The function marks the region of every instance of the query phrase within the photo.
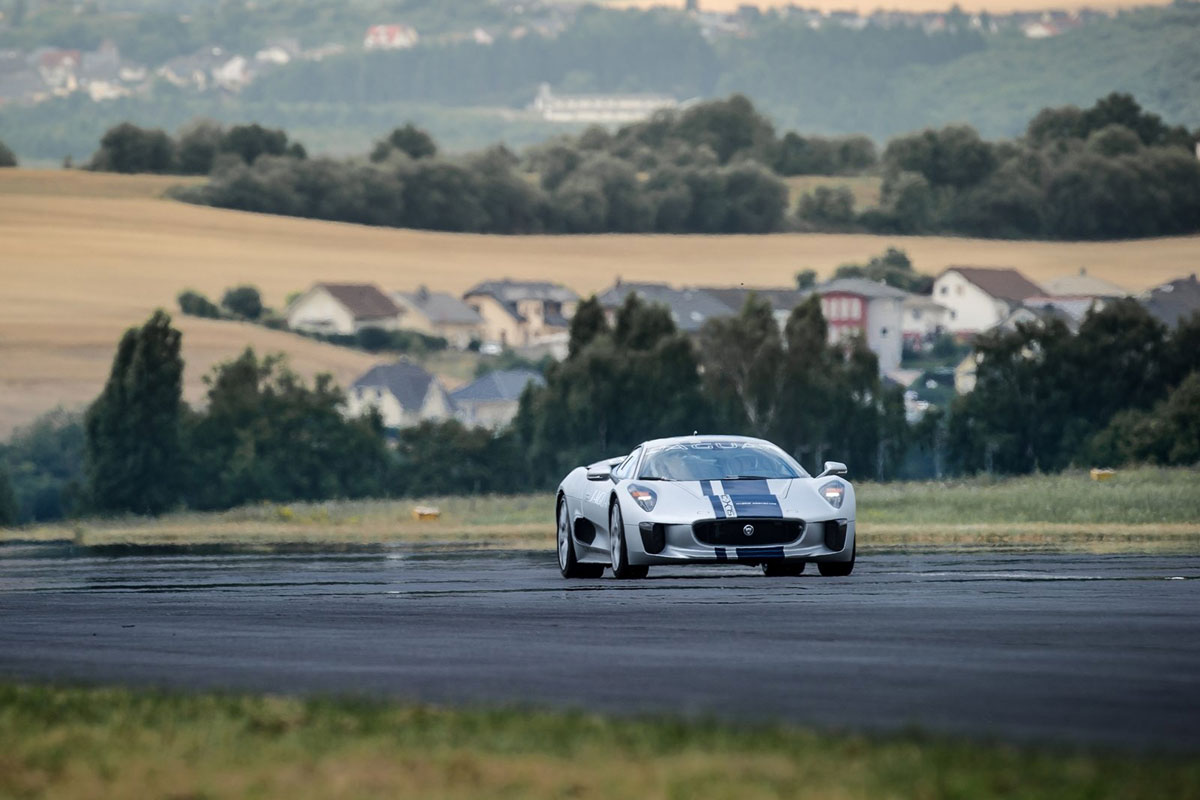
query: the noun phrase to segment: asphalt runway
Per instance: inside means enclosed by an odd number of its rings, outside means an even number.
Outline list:
[[[552,554],[431,555],[398,548],[372,552],[281,555],[78,550],[65,546],[0,546],[0,674],[11,678],[294,692],[364,693],[445,704],[509,704],[784,721],[835,729],[894,730],[914,726],[936,732],[1013,740],[1192,751],[1200,749],[1200,556],[996,554],[877,555],[861,557],[853,577],[768,579],[746,566],[655,568],[644,581],[563,581]]]

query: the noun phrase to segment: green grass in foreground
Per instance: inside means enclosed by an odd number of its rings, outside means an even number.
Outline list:
[[[1112,481],[1094,482],[1083,472],[1006,479],[980,478],[943,482],[857,483],[860,550],[907,548],[948,549],[1009,547],[1104,552],[1195,552],[1200,550],[1200,470],[1143,468],[1120,471]],[[284,504],[264,503],[216,513],[183,512],[156,518],[87,519],[79,522],[0,531],[0,539],[69,540],[81,545],[231,545],[269,548],[281,544],[328,546],[397,542],[428,546],[462,548],[553,549],[553,494],[542,494]],[[438,521],[415,521],[411,512],[418,505],[436,506],[442,513]]]
[[[544,798],[899,798],[1088,798],[1200,798],[1200,760],[981,744],[914,735],[879,737],[821,734],[800,729],[508,710],[454,711],[359,701],[0,685],[0,796],[18,798],[304,798]]]

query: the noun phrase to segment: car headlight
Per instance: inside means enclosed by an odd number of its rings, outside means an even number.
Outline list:
[[[839,481],[832,481],[823,485],[819,490],[821,495],[833,508],[840,509],[843,503],[845,492],[845,485]]]
[[[637,504],[645,511],[652,511],[656,504],[657,500],[657,495],[653,490],[647,487],[635,484],[631,484],[628,488],[628,492]]]

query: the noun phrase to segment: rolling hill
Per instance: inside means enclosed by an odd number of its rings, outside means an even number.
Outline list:
[[[281,307],[287,294],[319,280],[372,281],[387,289],[424,285],[459,293],[482,279],[507,277],[558,280],[585,294],[603,288],[619,276],[626,280],[717,285],[788,285],[799,269],[812,268],[826,276],[841,262],[862,261],[892,245],[907,250],[919,270],[934,273],[951,264],[1014,266],[1036,281],[1085,268],[1092,274],[1138,290],[1193,271],[1200,254],[1200,237],[1097,243],[1022,242],[933,237],[883,237],[863,235],[782,234],[765,236],[635,236],[631,235],[503,237],[386,229],[203,208],[160,198],[164,190],[182,179],[54,171],[0,170],[0,292],[6,312],[0,317],[0,436],[55,406],[80,407],[100,392],[119,334],[160,306],[172,309],[178,291],[192,287],[215,297],[230,284],[251,283],[260,287],[268,304]],[[246,324],[194,319],[175,314],[184,335],[186,398],[195,403],[204,396],[203,374],[248,344],[263,352],[284,351],[301,374],[329,371],[344,384],[377,360],[373,356]]]

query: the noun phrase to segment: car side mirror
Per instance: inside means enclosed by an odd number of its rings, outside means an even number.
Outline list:
[[[843,462],[825,461],[822,472],[816,477],[821,478],[832,475],[843,476],[848,472],[847,466]]]
[[[610,479],[612,468],[610,464],[606,463],[591,465],[587,469],[586,476],[589,481],[605,481]]]

